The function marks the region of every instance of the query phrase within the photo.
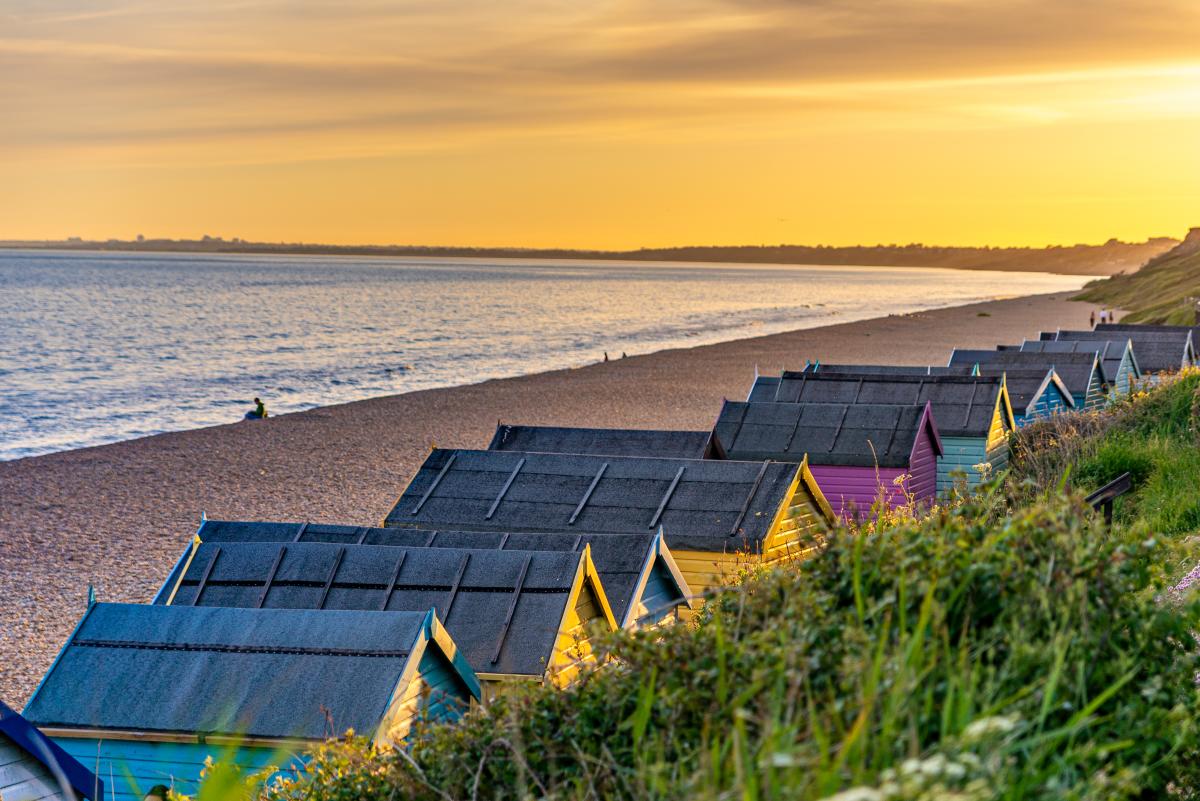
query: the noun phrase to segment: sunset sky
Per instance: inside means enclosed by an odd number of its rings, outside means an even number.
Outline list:
[[[625,248],[679,244],[850,243],[1045,244],[1182,234],[1200,220],[1200,3],[1192,0],[343,0],[148,0],[144,2],[0,0],[0,238],[198,237],[205,234],[273,241]]]

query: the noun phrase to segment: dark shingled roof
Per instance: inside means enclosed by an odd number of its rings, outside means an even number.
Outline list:
[[[487,449],[494,450],[532,452],[689,459],[724,458],[720,448],[714,441],[712,432],[627,429],[581,428],[499,425]]]
[[[318,740],[329,734],[323,709],[329,709],[339,733],[349,727],[363,733],[372,732],[381,721],[419,636],[424,630],[427,612],[398,613],[211,608],[96,603],[90,608],[25,710],[25,717],[39,726],[184,733],[237,734],[252,737]]]
[[[998,365],[1016,369],[1025,368],[1041,370],[1043,374],[1052,368],[1072,393],[1083,395],[1088,391],[1092,376],[1097,367],[1097,354],[1093,352],[1065,353],[1053,353],[1013,350],[987,350],[957,349],[951,355],[950,366]],[[1104,383],[1106,379],[1101,368],[1100,382]]]
[[[770,401],[792,403],[863,403],[920,406],[927,402],[932,403],[932,414],[941,437],[987,437],[1002,383],[1000,378],[969,376],[970,368],[940,368],[945,374],[921,376],[838,373],[823,368],[814,373],[784,372],[781,377],[759,377],[750,395],[750,402]]]
[[[1177,333],[1189,332],[1192,336],[1193,348],[1200,340],[1200,326],[1193,326],[1139,323],[1140,324],[1122,323],[1107,323],[1098,325],[1094,328],[1098,332],[1131,332],[1135,333],[1140,332]]]
[[[1019,346],[1001,346],[1001,350],[1018,350],[1024,352],[1047,353],[1085,353],[1094,352],[1099,356],[1105,378],[1110,381],[1115,381],[1126,351],[1131,349],[1131,342],[1127,339],[1112,340],[1108,339],[1096,339],[1092,340],[1027,340]]]
[[[375,528],[309,523],[284,523],[206,520],[197,535],[204,543],[241,542],[317,542],[390,546],[417,548],[471,548],[538,551],[581,551],[590,545],[592,559],[616,618],[623,621],[632,601],[643,566],[650,557],[658,532],[603,534],[568,531],[541,533]],[[162,601],[178,581],[186,554],[165,583],[156,601]]]
[[[210,543],[201,544],[176,591],[171,605],[191,606],[417,612],[433,609],[476,672],[542,676],[547,668],[583,554],[576,551],[514,551],[494,549],[413,548],[319,543]]]
[[[385,520],[388,527],[449,528],[464,530],[624,533],[644,533],[662,527],[671,548],[724,551],[761,545],[800,468],[794,464],[526,453],[520,452],[434,449]]]
[[[857,374],[894,375],[931,375],[930,366],[918,366],[863,364],[831,364],[817,363],[809,365],[799,372],[806,373],[823,372]]]
[[[875,467],[907,467],[916,440],[928,407],[866,404],[772,403],[725,402],[716,426],[718,435],[727,445],[731,457],[743,459],[768,459],[800,462],[807,453],[810,464]]]
[[[1141,372],[1148,373],[1179,370],[1183,365],[1186,356],[1189,352],[1190,334],[1186,332],[1179,333],[1163,332],[1111,332],[1106,335],[1101,332],[1087,331],[1058,331],[1057,340],[1082,340],[1089,341],[1106,336],[1127,336],[1133,343],[1135,359]]]

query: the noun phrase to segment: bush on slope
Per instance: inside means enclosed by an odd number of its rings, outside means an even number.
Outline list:
[[[989,499],[941,512],[932,519],[859,536],[835,535],[818,558],[761,573],[711,602],[702,621],[662,633],[618,633],[607,644],[613,660],[569,690],[535,689],[503,698],[456,724],[423,727],[406,750],[374,752],[358,740],[332,744],[320,750],[307,777],[269,789],[269,800],[368,798],[662,798],[891,798],[1154,798],[1199,784],[1195,631],[1200,606],[1161,603],[1163,546],[1139,531],[1105,532],[1079,503],[1057,496],[1000,519]]]

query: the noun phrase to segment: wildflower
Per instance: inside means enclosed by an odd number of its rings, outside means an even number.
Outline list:
[[[965,728],[962,735],[963,739],[968,742],[975,742],[992,736],[1005,734],[1012,731],[1016,726],[1016,722],[1013,718],[1001,716],[995,716],[975,720]]]
[[[823,801],[884,801],[884,795],[874,788],[860,786],[839,792],[831,796],[827,796]]]

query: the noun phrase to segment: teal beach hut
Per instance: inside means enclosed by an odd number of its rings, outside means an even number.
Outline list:
[[[956,349],[951,356],[949,366],[956,367],[990,365],[999,365],[1011,369],[1029,368],[1044,370],[1053,369],[1071,393],[1076,410],[1090,410],[1103,407],[1107,402],[1107,380],[1097,352],[1093,351],[1054,354],[1027,352],[1016,350],[988,350]]]
[[[147,789],[160,783],[194,796],[206,758],[236,764],[249,772],[296,771],[310,746],[351,729],[380,743],[402,740],[418,717],[456,717],[480,694],[477,679],[433,613],[317,611],[110,604],[91,605],[24,710],[24,714],[63,749],[109,782],[109,797],[121,801],[140,801]]]

